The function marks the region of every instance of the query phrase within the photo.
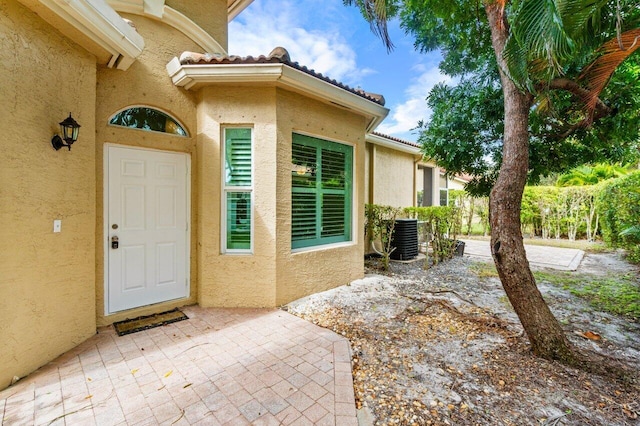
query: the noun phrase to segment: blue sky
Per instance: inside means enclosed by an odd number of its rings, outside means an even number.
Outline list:
[[[450,78],[441,74],[438,69],[440,55],[436,52],[421,54],[413,49],[413,39],[404,35],[397,22],[390,22],[390,34],[396,49],[388,53],[380,40],[371,32],[368,24],[354,6],[346,7],[341,0],[253,0],[255,1],[229,24],[229,54],[244,56],[267,55],[275,46],[282,46],[288,50],[292,60],[352,87],[384,95],[390,113],[376,131],[411,141],[417,140],[417,132],[412,130],[419,120],[428,120],[429,114],[425,99],[431,87],[439,82],[450,82]]]

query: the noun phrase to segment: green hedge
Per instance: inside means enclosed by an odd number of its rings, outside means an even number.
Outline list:
[[[445,260],[452,258],[456,249],[456,240],[460,223],[461,217],[457,208],[450,206],[433,206],[429,207],[413,207],[405,208],[404,211],[409,217],[417,219],[421,224],[422,240],[432,245],[433,251],[433,263],[436,264]],[[428,248],[424,265],[425,269],[429,267]]]
[[[614,247],[619,247],[629,250],[629,259],[637,263],[640,262],[640,233],[638,229],[640,225],[640,171],[632,174],[606,182],[598,196],[597,205],[601,220],[602,235],[605,242]]]

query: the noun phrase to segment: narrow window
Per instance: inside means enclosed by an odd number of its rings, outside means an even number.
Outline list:
[[[225,223],[223,230],[223,236],[225,252],[235,252],[246,253],[252,251],[252,230],[253,226],[252,201],[253,184],[252,179],[252,130],[248,128],[225,128],[224,133],[224,156],[223,211]]]
[[[342,242],[351,240],[352,206],[352,176],[353,148],[347,145],[327,141],[294,133],[292,147],[292,249]]]
[[[131,107],[116,113],[108,122],[112,125],[133,128],[142,130],[172,134],[182,136],[189,136],[184,128],[177,120],[165,113],[156,109],[145,107]]]
[[[448,180],[447,175],[443,174],[440,174],[440,206],[447,206],[448,204]]]

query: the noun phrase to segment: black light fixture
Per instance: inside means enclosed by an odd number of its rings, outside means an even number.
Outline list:
[[[71,113],[66,119],[59,123],[62,135],[63,136],[56,135],[52,138],[51,143],[55,150],[58,150],[64,146],[68,146],[69,152],[72,144],[77,141],[80,125],[72,118]]]

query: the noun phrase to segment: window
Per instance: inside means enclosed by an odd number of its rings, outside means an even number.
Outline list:
[[[182,136],[188,136],[186,131],[182,125],[178,123],[178,121],[162,111],[146,107],[131,107],[117,113],[110,120],[108,124],[156,132],[167,133]]]
[[[448,179],[446,175],[444,174],[440,174],[440,206],[447,206],[448,204]]]
[[[300,248],[346,241],[351,241],[352,203],[352,170],[353,148],[347,145],[326,141],[312,137],[294,134],[292,146],[292,248]]]
[[[224,153],[223,214],[225,222],[223,229],[223,236],[225,252],[252,252],[252,189],[252,130],[248,128],[225,128],[224,133]]]

